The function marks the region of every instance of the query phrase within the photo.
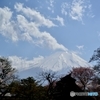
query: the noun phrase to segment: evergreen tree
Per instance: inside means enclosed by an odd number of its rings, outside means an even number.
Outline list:
[[[90,62],[91,62],[95,61],[96,63],[96,65],[94,67],[95,70],[100,72],[100,48],[97,48],[97,50],[94,50],[94,52],[92,56],[89,61]]]

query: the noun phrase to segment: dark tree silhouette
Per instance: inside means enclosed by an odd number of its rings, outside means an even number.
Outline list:
[[[44,82],[42,83],[47,82],[48,83],[47,88],[47,95],[51,100],[52,96],[52,92],[54,85],[55,81],[57,81],[57,77],[56,73],[51,71],[47,71],[47,72],[44,71],[38,74],[40,75],[38,77],[40,82]]]
[[[55,88],[53,90],[53,100],[76,100],[74,99],[79,100],[94,100],[94,98],[90,97],[81,96],[77,96],[71,97],[70,95],[71,91],[78,92],[83,92],[85,91],[81,90],[81,88],[76,85],[75,82],[76,80],[70,76],[72,75],[70,74],[66,75],[66,76],[61,78],[56,84]]]
[[[16,100],[48,100],[48,98],[46,96],[46,89],[42,86],[39,85],[33,77],[29,77],[25,79],[21,79],[20,81],[11,82],[13,83],[9,85],[11,86],[9,86],[11,91],[10,92],[15,99]],[[12,99],[11,97],[10,99]]]
[[[0,57],[0,97],[4,97],[7,92],[9,92],[8,86],[15,78],[15,74],[14,76],[15,70],[16,69],[12,68],[11,63],[7,58],[2,57],[1,59]],[[1,99],[0,98],[0,100],[1,100]]]

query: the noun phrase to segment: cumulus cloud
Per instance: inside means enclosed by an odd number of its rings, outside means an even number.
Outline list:
[[[0,8],[1,13],[0,14],[1,15],[0,18],[0,34],[1,34],[6,37],[11,39],[13,41],[17,41],[21,40],[23,41],[27,41],[31,43],[32,43],[37,46],[37,45],[39,46],[46,47],[53,50],[61,49],[62,50],[66,50],[66,49],[63,45],[58,43],[56,39],[50,35],[51,34],[45,31],[40,31],[40,27],[44,26],[45,27],[50,28],[56,26],[52,21],[46,18],[39,12],[38,12],[35,10],[28,7],[24,7],[23,4],[19,3],[18,3],[14,6],[17,12],[17,15],[15,16],[16,20],[13,20],[13,15],[14,11],[13,13],[9,8],[5,7],[6,8]],[[63,21],[59,16],[58,19],[61,23],[62,25],[63,23]]]
[[[12,63],[12,67],[17,69],[19,71],[31,68],[35,66],[35,67],[39,66],[37,65],[41,63],[40,62],[45,58],[42,56],[41,56],[31,59],[31,60],[24,58],[16,56],[9,56],[8,58]]]

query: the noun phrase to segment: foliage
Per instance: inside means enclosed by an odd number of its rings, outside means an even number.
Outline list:
[[[71,73],[67,75],[66,75],[60,79],[60,80],[56,82],[56,86],[54,87],[52,92],[53,92],[51,96],[52,96],[52,99],[50,100],[95,100],[91,97],[87,97],[86,95],[86,97],[82,96],[74,96],[74,94],[72,98],[70,95],[70,94],[72,91],[80,93],[78,92],[84,92],[78,85],[77,86],[75,82],[76,80],[75,79],[71,77]]]
[[[88,85],[93,79],[95,75],[94,74],[94,70],[89,67],[76,67],[78,68],[73,68],[72,75],[77,81],[78,84],[82,85],[84,91],[85,90],[86,90],[87,83]]]
[[[8,90],[8,86],[15,78],[15,74],[14,76],[15,69],[11,67],[11,63],[10,62],[7,58],[1,57],[0,60],[0,96],[3,96],[8,92],[9,88]]]
[[[100,83],[100,47],[98,48],[96,49],[98,50],[94,50],[94,53],[90,59],[89,62],[91,62],[95,61],[96,63],[94,67],[93,67],[95,71],[96,75],[96,80],[98,83],[99,85]]]
[[[97,50],[94,50],[94,54],[92,56],[89,61],[90,62],[96,61],[98,63],[94,66],[94,70],[98,72],[99,74],[100,72],[100,48],[97,48]]]
[[[97,61],[98,65],[100,65],[100,48],[97,48],[97,50],[94,50],[94,53],[90,59],[89,62],[96,61]]]
[[[6,58],[0,58],[0,100],[67,100],[69,98],[72,100],[72,97],[70,97],[70,92],[73,91],[79,92],[82,91],[75,82],[76,80],[80,81],[80,82],[84,87],[85,90],[86,84],[93,78],[94,74],[93,69],[84,67],[77,68],[73,68],[73,69],[72,73],[61,78],[61,79],[57,76],[55,72],[50,72],[52,71],[46,72],[41,72],[39,75],[38,79],[36,81],[33,77],[29,77],[24,79],[16,79],[15,81],[15,68],[14,70],[11,66],[11,62]],[[94,100],[95,99],[83,98],[84,97],[77,98],[77,95],[75,98],[78,100],[82,100],[86,99],[90,100]],[[44,86],[41,83],[40,85],[41,80],[43,82],[48,82],[48,84]],[[10,93],[10,97],[7,97],[4,95],[8,93]],[[72,75],[73,77],[70,76]],[[59,80],[57,79],[59,78]],[[97,100],[99,100],[98,98]],[[38,80],[40,81],[37,81]],[[2,97],[4,98],[1,98]]]
[[[43,87],[39,85],[38,84],[36,81],[36,79],[35,81],[33,77],[29,77],[25,79],[21,79],[20,81],[11,82],[13,83],[9,86],[11,91],[10,90],[11,95],[17,98],[17,99],[24,100],[22,99],[29,100],[48,100],[46,96],[46,89]]]

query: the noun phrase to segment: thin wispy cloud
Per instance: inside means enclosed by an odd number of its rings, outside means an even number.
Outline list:
[[[89,12],[87,14],[88,17],[92,18],[96,17],[95,16],[92,11],[92,4],[89,4],[88,6]]]
[[[92,19],[94,16],[92,13],[91,9],[92,7],[93,6],[84,0],[74,0],[71,2],[63,2],[61,6],[61,12],[63,15],[67,15],[73,20],[79,21],[83,22],[83,18],[84,16],[88,16],[89,17],[90,15]]]
[[[83,54],[84,46],[85,45],[76,45],[76,46],[78,50],[74,51],[71,51],[77,55],[79,55],[79,56]]]
[[[50,7],[48,5],[47,9],[50,10],[53,14],[54,12],[54,10]]]
[[[27,2],[28,2],[28,0],[24,0]]]
[[[54,0],[50,0],[50,6],[53,7],[54,5],[53,6]]]
[[[54,13],[54,4],[55,0],[47,0],[46,2],[50,5],[46,8],[49,10],[53,13]]]
[[[75,46],[80,50],[82,49],[83,50],[84,49],[84,45],[79,45]]]
[[[17,11],[16,20],[14,20],[12,19],[13,15],[14,11],[13,13],[9,8],[5,7],[7,8],[0,8],[1,12],[2,13],[0,13],[2,17],[0,18],[2,19],[1,22],[0,27],[1,25],[0,30],[0,34],[1,34],[6,37],[11,39],[13,41],[17,41],[21,40],[23,41],[27,41],[34,44],[34,45],[39,46],[45,47],[52,50],[58,50],[56,49],[66,50],[66,48],[61,44],[59,44],[55,38],[51,36],[49,32],[44,31],[40,31],[40,29],[39,28],[44,26],[45,27],[49,28],[57,26],[52,22],[52,21],[46,18],[39,12],[38,12],[35,10],[28,7],[24,7],[23,4],[19,3],[18,3],[14,6],[16,11]]]
[[[82,0],[73,0],[71,7],[70,16],[73,20],[83,21],[82,20],[82,16],[83,18],[85,10],[84,1]]]
[[[100,36],[100,32],[98,31],[97,32],[99,38]]]
[[[61,26],[62,26],[66,25],[64,23],[64,18],[57,15],[57,17],[55,18],[50,18],[59,22]]]
[[[32,67],[36,66],[34,67],[38,66],[39,62],[40,64],[41,62],[44,58],[43,56],[39,56],[34,58],[30,60],[29,59],[16,56],[9,56],[8,58],[12,63],[12,67],[17,69],[18,71],[25,70],[30,68],[34,68]]]
[[[82,56],[82,52],[80,51],[72,51],[73,53],[80,56],[81,54]]]
[[[66,2],[65,2],[61,4],[61,12],[63,15],[67,15],[68,14],[67,9],[69,8],[69,4]]]
[[[64,26],[64,19],[62,17],[58,16],[57,16],[56,20],[59,21],[62,26]]]

